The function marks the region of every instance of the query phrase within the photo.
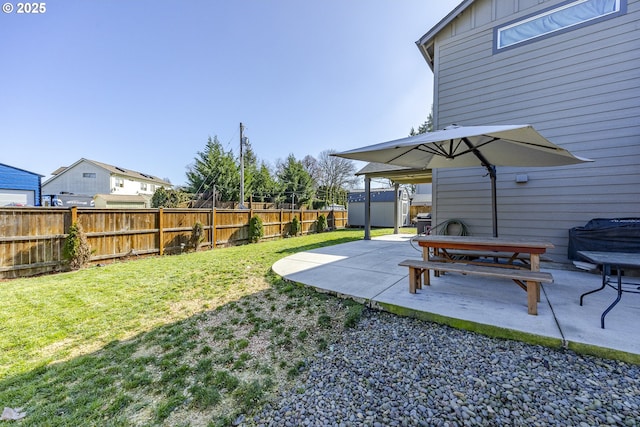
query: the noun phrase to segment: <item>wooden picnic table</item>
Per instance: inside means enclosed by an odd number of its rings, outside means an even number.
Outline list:
[[[421,288],[423,275],[425,285],[430,285],[429,270],[433,270],[436,276],[441,272],[457,272],[465,274],[473,274],[489,277],[510,278],[528,293],[528,314],[537,314],[537,303],[540,299],[540,282],[550,283],[554,280],[550,274],[540,272],[540,256],[555,245],[549,242],[524,239],[468,236],[429,235],[416,237],[412,240],[416,242],[423,248],[423,260],[419,262],[404,261],[400,264],[410,268],[410,292],[416,288]],[[478,261],[476,257],[484,257],[484,261]],[[470,253],[474,256],[463,256]]]
[[[518,259],[522,259],[521,254],[528,254],[528,268],[532,271],[539,271],[540,255],[545,253],[549,249],[554,248],[553,244],[549,242],[510,238],[467,236],[427,235],[425,236],[418,236],[413,239],[423,248],[423,260],[429,260],[429,253],[433,248],[433,256],[440,256],[451,262],[459,262],[460,260],[454,257],[464,254],[459,251],[473,251],[474,255],[482,254],[488,258],[507,258],[506,264],[511,265]],[[504,266],[503,264],[495,263],[499,266]]]

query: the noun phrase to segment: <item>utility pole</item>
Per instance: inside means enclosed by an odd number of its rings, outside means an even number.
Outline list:
[[[244,207],[244,152],[243,148],[244,142],[243,131],[244,127],[241,121],[240,124],[240,201],[239,206],[242,210]]]

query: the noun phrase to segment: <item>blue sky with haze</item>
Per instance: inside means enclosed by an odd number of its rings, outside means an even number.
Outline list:
[[[432,104],[433,76],[414,42],[457,6],[458,1],[394,0],[136,0],[59,0],[47,2],[45,14],[0,13],[0,82],[0,162],[45,175],[82,157],[170,179],[174,185],[185,184],[185,171],[205,145],[208,137],[216,135],[225,148],[238,152],[240,121],[259,159],[272,165],[292,153],[299,159],[331,148],[340,151],[402,137],[425,120]]]

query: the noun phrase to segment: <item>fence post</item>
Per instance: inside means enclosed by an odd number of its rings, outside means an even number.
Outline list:
[[[72,225],[77,222],[78,215],[77,214],[77,206],[73,206],[70,210],[71,210],[71,221],[70,225]]]
[[[212,209],[212,249],[216,247],[217,243],[216,221],[216,211],[215,204]]]
[[[164,226],[164,215],[163,208],[159,208],[158,213],[158,241],[159,255],[163,255],[164,253],[164,234],[163,230]]]

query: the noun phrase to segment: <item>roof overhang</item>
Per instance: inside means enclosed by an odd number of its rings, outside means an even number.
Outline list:
[[[416,43],[421,53],[427,62],[433,72],[434,67],[434,39],[437,34],[454,20],[458,16],[474,2],[474,0],[464,0],[438,23],[419,39]]]

